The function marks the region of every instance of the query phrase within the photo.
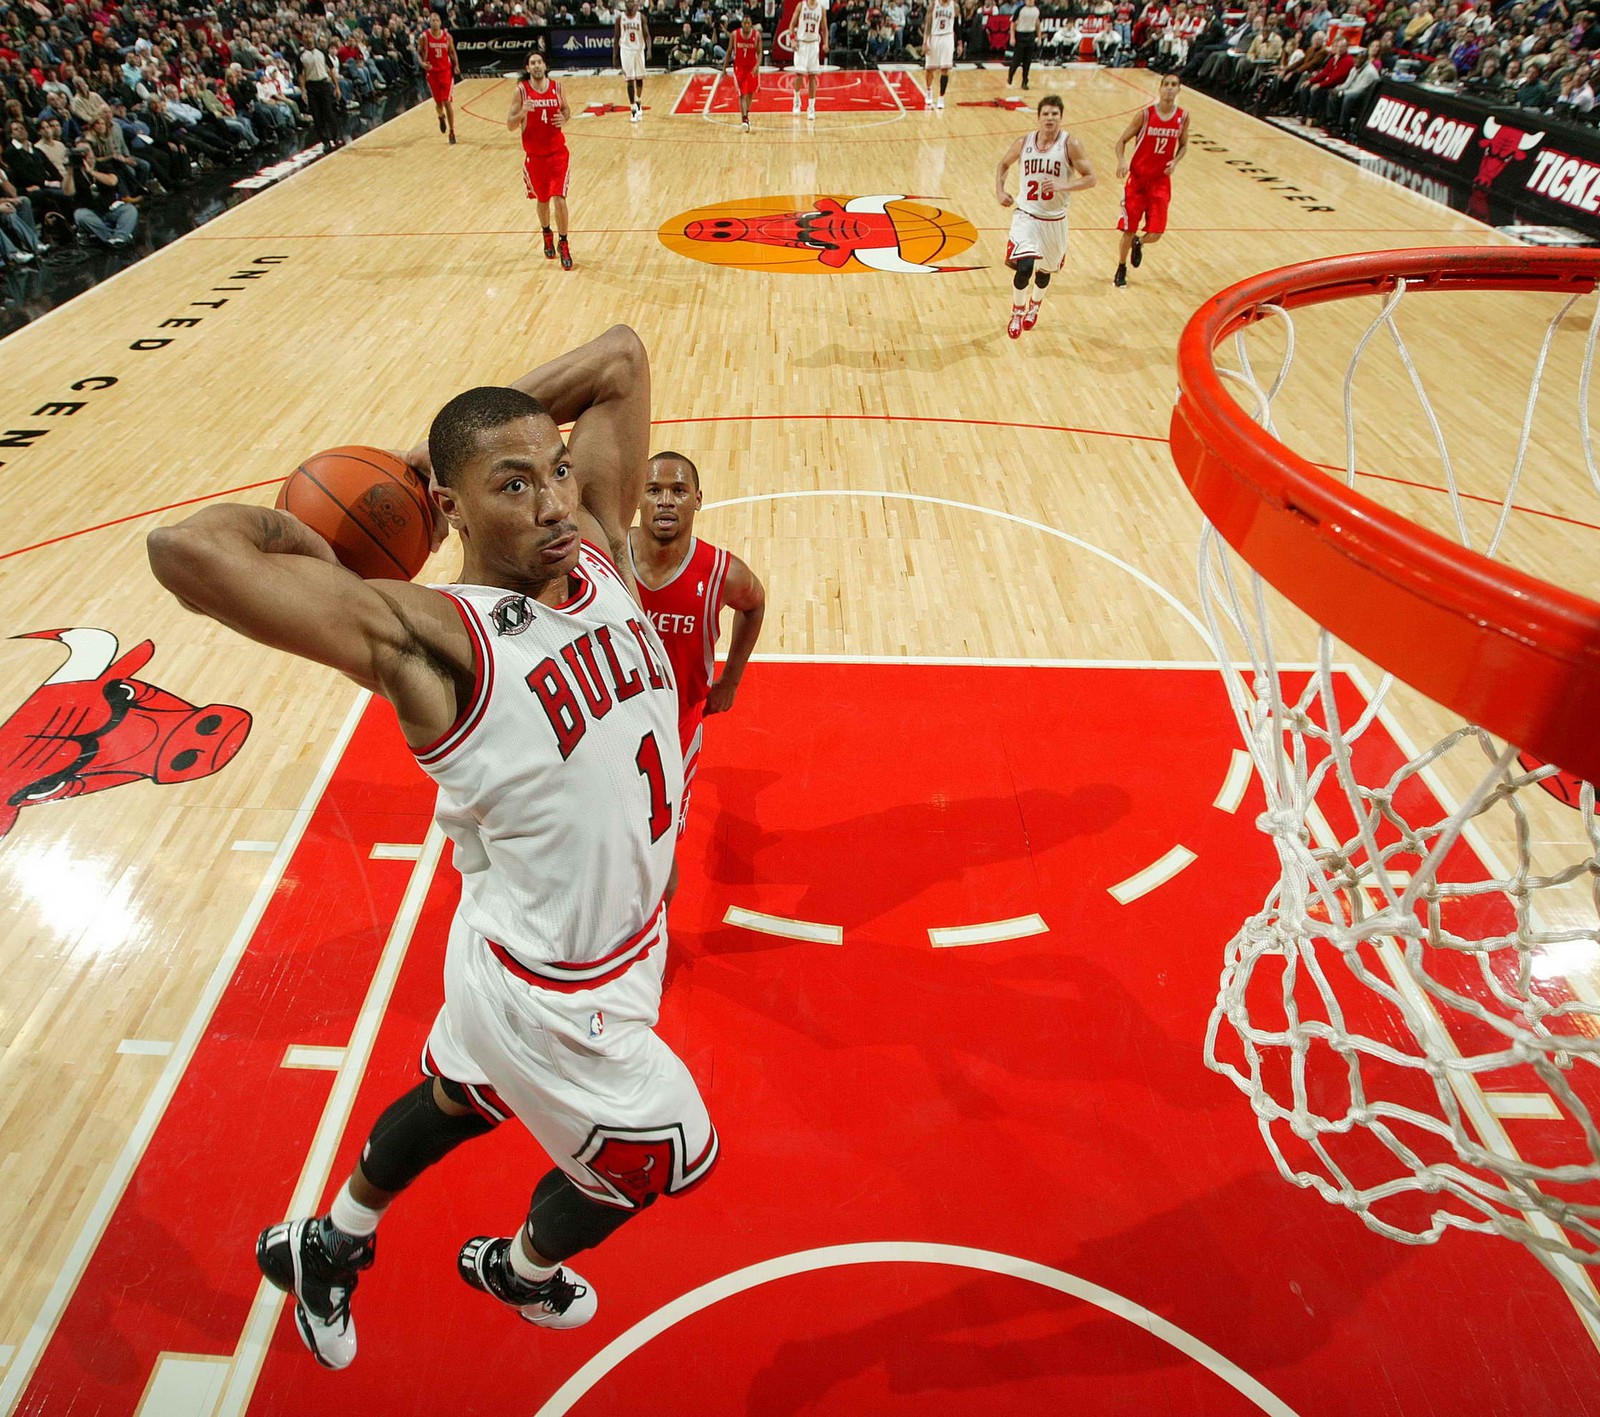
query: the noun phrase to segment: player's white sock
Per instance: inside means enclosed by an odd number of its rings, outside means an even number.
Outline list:
[[[534,1264],[528,1257],[520,1236],[512,1237],[507,1256],[507,1260],[510,1268],[518,1277],[531,1285],[537,1285],[548,1279],[559,1269],[559,1265],[545,1267]]]
[[[368,1236],[374,1234],[384,1210],[370,1207],[354,1200],[348,1182],[337,1194],[329,1209],[329,1219],[335,1228],[347,1235],[358,1237]]]

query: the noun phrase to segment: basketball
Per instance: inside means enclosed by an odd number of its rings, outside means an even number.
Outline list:
[[[413,579],[430,555],[432,519],[426,483],[415,471],[389,451],[369,447],[347,446],[320,452],[305,460],[282,484],[276,504],[326,538],[342,564],[364,579]]]

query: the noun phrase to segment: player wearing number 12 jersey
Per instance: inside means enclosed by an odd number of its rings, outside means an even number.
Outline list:
[[[650,371],[644,348],[623,326],[503,387],[475,387],[447,403],[408,462],[432,473],[432,502],[462,541],[460,581],[441,587],[359,578],[339,565],[328,543],[286,511],[220,504],[149,537],[154,574],[183,603],[256,640],[336,669],[390,701],[406,744],[439,787],[436,827],[451,840],[462,889],[444,960],[444,1001],[423,1051],[424,1081],[385,1109],[327,1214],[272,1224],[257,1239],[256,1261],[269,1281],[295,1296],[298,1333],[324,1367],[346,1367],[357,1353],[350,1302],[386,1207],[434,1163],[514,1114],[554,1161],[511,1236],[470,1238],[458,1254],[459,1277],[536,1325],[570,1329],[594,1316],[595,1293],[566,1263],[663,1197],[683,1193],[710,1172],[718,1139],[691,1073],[655,1032],[666,946],[665,890],[671,873],[682,784],[677,695],[664,647],[635,598],[624,544],[644,479],[650,424]],[[432,1281],[420,1276],[410,1288],[427,1297]]]
[[[1171,190],[1171,173],[1185,154],[1188,138],[1187,114],[1176,105],[1181,83],[1177,73],[1163,75],[1157,104],[1145,109],[1129,123],[1117,143],[1118,176],[1127,178],[1118,225],[1121,232],[1119,262],[1113,279],[1116,287],[1126,286],[1128,262],[1137,268],[1142,264],[1144,246],[1158,242],[1166,229]],[[1126,143],[1137,140],[1131,162],[1123,156]]]

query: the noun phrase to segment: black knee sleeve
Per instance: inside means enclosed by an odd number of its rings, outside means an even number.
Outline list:
[[[581,1251],[599,1244],[639,1210],[603,1205],[584,1195],[563,1171],[555,1168],[540,1180],[533,1195],[526,1226],[529,1241],[539,1255],[553,1262],[561,1262]],[[646,1206],[655,1197],[645,1199]]]
[[[442,1111],[434,1101],[431,1077],[390,1105],[375,1123],[361,1157],[361,1169],[368,1181],[379,1189],[397,1193],[411,1184],[422,1172],[464,1142],[489,1132],[495,1124],[475,1113],[453,1116]],[[447,1095],[466,1104],[465,1094],[457,1099],[452,1084],[444,1083]]]
[[[1034,277],[1034,282],[1037,287],[1042,290],[1047,288],[1052,277],[1052,273],[1047,271],[1039,271]]]
[[[1032,258],[1023,258],[1017,262],[1014,272],[1014,288],[1019,291],[1026,289],[1032,276],[1035,262]]]
[[[941,72],[939,82],[939,92],[941,97],[946,93],[949,79],[948,72]]]

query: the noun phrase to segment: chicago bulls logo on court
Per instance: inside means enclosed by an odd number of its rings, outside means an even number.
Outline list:
[[[976,244],[977,231],[967,219],[920,199],[894,194],[750,198],[682,212],[659,227],[658,236],[669,249],[696,261],[751,270],[806,274],[934,274],[974,268],[941,264]]]
[[[1482,152],[1478,170],[1473,180],[1473,188],[1484,189],[1491,187],[1507,166],[1515,162],[1523,161],[1544,136],[1543,132],[1530,132],[1500,124],[1491,113],[1484,118],[1483,137],[1478,140]]]
[[[143,641],[119,659],[117,637],[102,629],[83,627],[33,632],[14,638],[58,641],[68,649],[67,660],[0,725],[0,838],[10,831],[23,807],[67,799],[138,781],[182,783],[215,774],[235,756],[248,734],[252,718],[246,710],[226,705],[196,706],[136,676],[155,652],[151,641]]]
[[[660,1194],[675,1194],[692,1186],[707,1175],[715,1161],[718,1148],[714,1132],[703,1152],[692,1161],[688,1156],[681,1124],[645,1129],[595,1127],[575,1159],[585,1164],[611,1203],[636,1208],[650,1204]]]

